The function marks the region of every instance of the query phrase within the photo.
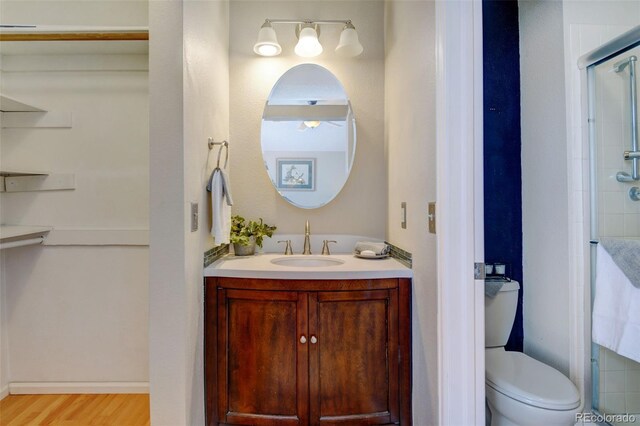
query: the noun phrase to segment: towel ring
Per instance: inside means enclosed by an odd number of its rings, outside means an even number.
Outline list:
[[[215,142],[212,137],[208,139],[208,146],[210,151],[215,146],[220,144],[220,148],[218,152],[217,163],[216,168],[220,168],[220,161],[222,149],[225,148],[225,159],[224,168],[226,169],[228,163],[229,151],[228,145],[229,145],[228,141],[224,140],[220,142]]]

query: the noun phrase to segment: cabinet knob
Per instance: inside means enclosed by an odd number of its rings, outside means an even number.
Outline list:
[[[304,335],[300,337],[300,343],[305,344],[307,341],[306,337]]]
[[[312,334],[310,341],[311,339],[311,343],[314,344],[316,344],[318,340],[317,340],[316,336],[313,336]]]

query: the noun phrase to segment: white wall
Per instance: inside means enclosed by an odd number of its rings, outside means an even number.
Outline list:
[[[138,65],[123,63],[120,70],[106,71],[88,71],[83,69],[102,59],[86,57],[86,63],[75,63],[77,69],[58,71],[46,69],[55,61],[44,55],[38,57],[38,65],[13,66],[21,57],[4,55],[2,90],[13,97],[26,100],[54,112],[71,112],[73,123],[70,129],[48,128],[2,128],[3,137],[1,166],[10,169],[43,170],[53,173],[75,173],[76,189],[71,191],[2,193],[2,219],[4,224],[52,225],[56,228],[52,235],[71,229],[148,229],[148,74],[146,69],[131,69]],[[72,59],[82,55],[70,55]]]
[[[186,235],[186,278],[188,321],[187,359],[188,383],[190,418],[187,425],[204,425],[203,320],[203,253],[212,247],[213,241],[210,232],[211,225],[209,199],[205,189],[209,176],[215,166],[214,151],[209,155],[206,138],[213,137],[216,141],[229,140],[229,1],[186,1],[184,9],[185,46],[184,57],[184,84],[185,202],[197,200],[200,205],[199,232]],[[189,230],[188,217],[184,224]]]
[[[130,55],[90,55],[91,50],[66,52],[67,56],[48,56],[31,45],[22,52],[14,46],[3,51],[1,91],[56,111],[73,113],[72,129],[2,129],[1,166],[7,167],[75,173],[76,190],[1,194],[0,221],[4,224],[48,225],[56,228],[50,235],[60,246],[28,247],[3,251],[2,316],[6,335],[0,356],[7,365],[0,381],[25,382],[147,382],[147,251],[146,244],[148,185],[148,87],[145,51]],[[8,1],[1,4],[2,22],[93,25],[146,25],[146,2],[27,2]],[[72,245],[71,234],[89,237],[89,244],[81,247]],[[131,230],[135,236],[132,246],[129,236]],[[124,235],[127,243],[113,235]]]
[[[347,234],[364,235],[381,239],[385,235],[387,186],[383,132],[384,78],[383,51],[383,3],[379,1],[342,1],[336,2],[316,1],[294,2],[270,1],[231,1],[230,58],[231,115],[230,164],[234,203],[233,212],[248,218],[262,217],[267,223],[278,226],[278,233],[302,233],[306,219],[310,220],[313,234]],[[300,63],[316,63],[330,70],[343,85],[354,111],[357,129],[356,155],[350,177],[339,195],[326,206],[311,210],[297,208],[284,201],[276,192],[263,165],[260,143],[261,119],[265,103],[273,86],[284,72]],[[342,27],[325,25],[321,27],[320,39],[325,51],[316,58],[306,59],[295,56],[293,50],[295,43],[294,25],[273,24],[284,52],[278,57],[266,58],[255,55],[253,49],[259,28],[266,18],[318,19],[352,19],[365,50],[361,56],[354,58],[341,58],[334,53]]]
[[[146,26],[148,21],[148,0],[94,0],[90,1],[76,0],[3,0],[0,8],[3,23],[18,24],[58,25],[105,26]]]
[[[415,425],[436,425],[438,421],[437,339],[437,313],[436,236],[427,232],[427,203],[436,199],[435,126],[435,11],[433,2],[387,1],[385,7],[385,141],[387,155],[388,181],[388,218],[386,226],[388,240],[413,254],[413,417]],[[400,206],[401,201],[407,201],[407,229],[401,229]]]
[[[587,97],[586,86],[581,79],[581,72],[576,65],[579,57],[638,24],[640,20],[640,1],[586,1],[564,0],[563,7],[565,88],[567,127],[567,159],[569,183],[569,248],[571,293],[570,297],[571,321],[570,325],[571,376],[578,384],[587,403],[590,392],[590,322],[589,256],[589,183],[589,152],[587,134],[586,107]]]
[[[195,425],[204,423],[204,395],[202,349],[203,337],[203,277],[203,252],[213,244],[207,230],[210,226],[205,183],[211,168],[206,163],[208,151],[207,138],[228,139],[229,105],[228,78],[228,3],[224,1],[150,2],[150,138],[153,142],[150,149],[151,208],[150,255],[153,260],[150,270],[150,360],[151,420],[153,425]],[[192,200],[200,204],[199,232],[190,233],[189,204]]]
[[[519,1],[521,109],[522,170],[523,276],[526,284],[523,301],[524,349],[527,354],[558,369],[569,376],[570,309],[568,311],[570,290],[568,252],[568,185],[564,87],[563,45],[557,41],[563,38],[562,3],[545,1]]]
[[[10,382],[57,382],[148,382],[147,314],[147,275],[148,249],[144,247],[125,248],[116,246],[98,247],[63,246],[55,247],[31,247],[13,248],[7,258],[5,276],[5,304],[9,343],[8,354],[10,364],[9,377]]]
[[[149,268],[149,375],[151,423],[155,425],[186,425],[188,417],[187,354],[190,350],[186,340],[188,311],[186,301],[185,256],[186,212],[184,188],[183,91],[183,5],[181,1],[169,2],[151,2],[149,6],[150,132],[150,180],[155,183],[150,189],[150,258],[154,259]]]
[[[98,376],[107,381],[147,381],[147,276],[146,237],[130,246],[116,240],[117,248],[107,251],[99,247],[112,230],[147,232],[148,192],[147,79],[146,72],[53,72],[4,72],[2,90],[49,108],[73,113],[72,129],[2,129],[2,166],[11,169],[43,170],[75,174],[76,191],[2,193],[0,216],[3,224],[41,225],[55,227],[51,234],[63,246],[3,251],[7,298],[3,300],[7,311],[7,329],[11,359],[9,381],[51,381],[50,377],[65,369],[53,360],[60,354],[59,362],[79,367],[73,377],[58,376],[57,381],[98,381]],[[114,307],[128,322],[128,334],[140,342],[134,352],[125,357],[118,347],[123,343],[122,329],[112,328],[108,315]],[[95,231],[98,235],[90,245],[77,249],[67,237],[71,231],[87,235]],[[109,294],[83,294],[75,287],[83,287],[91,274],[98,275],[93,284],[102,283]],[[27,352],[43,352],[52,355],[35,369],[28,362]],[[86,330],[110,345],[101,347],[77,338]],[[78,255],[77,250],[90,257],[68,269],[70,260]],[[106,368],[97,361],[105,356],[121,360]],[[34,285],[48,298],[42,300],[29,292]],[[14,342],[27,335],[32,337],[22,347]],[[33,321],[34,311],[44,314],[40,321]],[[104,305],[105,298],[112,298],[116,306]],[[64,316],[60,315],[61,306],[65,306]],[[32,257],[20,255],[26,250]]]

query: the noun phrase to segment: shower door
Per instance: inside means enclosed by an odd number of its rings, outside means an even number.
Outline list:
[[[595,246],[602,238],[633,239],[640,238],[640,202],[634,199],[633,188],[640,187],[640,160],[625,159],[625,151],[638,152],[637,142],[638,132],[636,121],[638,105],[635,86],[640,66],[636,59],[640,58],[640,45],[588,67],[590,153],[591,161],[591,230],[592,248],[591,285],[593,298],[595,287]],[[640,424],[640,364],[594,343],[592,349],[593,408],[602,414],[635,414],[635,423],[624,424]],[[615,415],[607,419],[614,425],[619,424]]]

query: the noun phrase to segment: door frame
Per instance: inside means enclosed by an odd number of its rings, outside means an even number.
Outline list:
[[[482,51],[482,0],[467,1],[436,1],[436,116],[437,172],[438,334],[438,425],[485,425],[484,352],[484,281],[474,279],[474,262],[484,262],[483,142]]]

